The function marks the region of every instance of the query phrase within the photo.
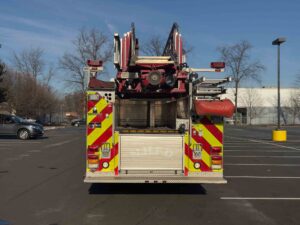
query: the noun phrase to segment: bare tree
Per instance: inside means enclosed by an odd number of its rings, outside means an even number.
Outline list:
[[[76,92],[70,93],[65,96],[64,101],[65,111],[71,112],[75,112],[78,116],[83,117],[85,112],[84,112],[82,107],[78,107],[78,105],[82,105],[83,101],[84,103],[85,96],[82,92],[78,91]]]
[[[44,121],[55,112],[59,111],[57,106],[58,104],[58,98],[55,93],[50,86],[38,81],[31,75],[17,72],[12,70],[8,70],[3,79],[3,84],[7,91],[7,95],[6,100],[10,107],[15,110],[17,114],[21,116],[35,118]]]
[[[36,48],[32,48],[26,49],[21,52],[18,54],[14,52],[12,62],[17,71],[21,73],[32,75],[35,80],[43,73],[45,64],[45,63],[43,59],[44,50],[38,47]]]
[[[238,92],[241,82],[250,79],[260,82],[260,73],[266,68],[258,61],[251,61],[250,55],[250,51],[252,47],[248,41],[242,41],[238,43],[230,46],[222,46],[217,48],[217,49],[221,56],[221,60],[225,62],[228,73],[233,79],[235,90],[235,118],[237,114]],[[235,125],[237,121],[236,118],[235,121]]]
[[[161,56],[163,53],[165,42],[165,41],[162,37],[158,35],[155,35],[151,37],[147,42],[142,45],[141,50],[143,53],[143,54],[151,56]]]
[[[80,89],[83,92],[85,92],[85,75],[82,68],[86,65],[86,60],[90,59],[94,60],[99,59],[104,63],[111,60],[112,54],[112,45],[109,38],[102,32],[94,28],[89,30],[82,28],[79,32],[76,38],[73,42],[74,51],[72,53],[66,52],[60,60],[60,68],[66,71],[70,75],[70,79],[65,79],[68,84]]]
[[[291,91],[290,94],[289,98],[287,99],[285,103],[286,107],[285,108],[288,114],[290,114],[292,116],[293,124],[295,124],[297,118],[299,118],[300,120],[300,96],[299,91]]]
[[[263,112],[264,111],[262,107],[263,100],[260,95],[257,89],[251,88],[247,88],[245,92],[241,97],[241,99],[244,105],[246,105],[247,109],[247,113],[250,121],[249,121],[251,126],[252,124],[252,120],[260,116]]]
[[[55,76],[56,70],[56,69],[53,64],[50,64],[48,68],[48,70],[46,74],[44,76],[44,84],[48,87],[50,87],[50,83],[54,76]]]
[[[141,52],[146,55],[151,56],[162,56],[164,49],[166,40],[159,35],[153,35],[153,36],[141,46]],[[183,50],[185,55],[187,55],[189,54],[193,51],[193,47],[189,46],[185,41],[183,45],[184,47],[184,49]]]
[[[300,88],[300,74],[299,72],[296,76],[295,83],[296,81],[297,86],[299,86]]]
[[[0,103],[4,101],[5,101],[6,93],[4,92],[6,92],[5,88],[4,88],[2,83],[3,81],[3,77],[6,72],[6,66],[0,59]]]
[[[5,63],[0,60],[0,77],[5,74],[6,70],[6,65],[4,64]]]

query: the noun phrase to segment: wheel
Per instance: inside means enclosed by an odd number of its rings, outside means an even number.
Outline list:
[[[23,129],[19,130],[17,135],[19,139],[24,140],[25,140],[29,139],[30,135],[29,131],[26,129]]]

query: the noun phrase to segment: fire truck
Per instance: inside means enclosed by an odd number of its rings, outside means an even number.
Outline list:
[[[211,68],[205,69],[189,67],[186,61],[182,38],[176,23],[171,28],[162,56],[139,56],[139,42],[136,37],[134,23],[130,30],[121,37],[115,32],[114,37],[114,54],[113,61],[117,72],[114,82],[108,82],[97,79],[97,72],[102,70],[102,62],[98,60],[88,60],[86,69],[89,73],[87,96],[86,161],[86,171],[84,182],[91,183],[227,183],[223,176],[224,152],[223,144],[224,140],[224,117],[231,117],[234,111],[234,106],[231,101],[220,97],[226,91],[224,84],[231,81],[230,77],[219,79],[208,78],[199,74],[224,71],[225,63],[221,62],[211,62]]]

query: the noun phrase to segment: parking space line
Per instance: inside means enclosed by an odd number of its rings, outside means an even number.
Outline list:
[[[6,144],[39,144],[43,142],[37,142],[23,141],[8,141],[2,142],[1,140],[0,145],[4,144],[8,145]]]
[[[224,165],[229,166],[276,166],[280,167],[278,166],[287,167],[300,167],[300,164],[260,164],[252,163],[254,164],[250,163],[228,163]]]
[[[227,152],[243,152],[247,151],[256,152],[288,152],[299,153],[299,151],[295,150],[262,150],[264,149],[258,150],[245,149],[241,150],[234,150],[230,149],[230,150],[225,149],[224,151]]]
[[[225,149],[227,148],[238,149],[253,148],[258,149],[256,148],[265,149],[274,149],[274,146],[267,145],[266,147],[266,145],[262,146],[257,146],[257,143],[248,144],[248,143],[244,145],[233,146],[235,145],[226,145],[225,143],[224,147]],[[296,151],[300,151],[298,150],[293,150]]]
[[[75,138],[70,140],[65,141],[52,144],[45,146],[45,148],[57,147],[63,145],[74,141],[78,139],[79,138]]]
[[[225,158],[300,158],[299,154],[298,156],[275,156],[261,155],[263,156],[259,155],[248,155],[250,156],[239,155],[235,156],[237,155],[226,155]]]
[[[291,200],[295,201],[296,199],[296,201],[300,200],[300,197],[220,197],[221,200]]]
[[[29,152],[35,153],[36,152],[41,152],[41,150],[29,150]]]
[[[300,177],[296,177],[282,176],[225,176],[225,178],[244,179],[300,179]]]
[[[283,148],[296,150],[299,151],[300,151],[300,149],[298,148],[293,147],[289,146],[281,145],[282,144],[271,143],[266,141],[258,140],[250,139],[242,138],[234,137],[230,136],[231,138],[236,139],[244,140],[252,142],[264,144],[269,145],[271,145]]]

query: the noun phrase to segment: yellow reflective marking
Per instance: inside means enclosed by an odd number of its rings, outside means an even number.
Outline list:
[[[119,141],[119,132],[114,132],[114,142],[116,145]]]
[[[96,107],[97,111],[97,113],[100,113],[108,104],[105,98],[101,98],[96,104],[94,107]],[[89,112],[88,113],[88,114],[92,114],[93,112],[93,108],[91,108]]]
[[[196,124],[192,125],[197,129],[195,130],[202,130],[202,133],[205,140],[212,146],[222,146],[222,142],[221,144],[216,137],[202,124],[200,124],[194,125]]]
[[[119,158],[119,154],[117,154],[114,158],[114,169],[118,167]]]
[[[92,121],[93,121],[96,116],[97,115],[88,115],[87,118],[87,125]]]
[[[223,130],[224,126],[223,123],[217,123],[219,124],[214,124],[223,135]]]
[[[112,114],[110,114],[109,117],[104,120],[101,124],[101,128],[96,128],[88,135],[87,139],[88,145],[92,145],[108,128],[112,125]]]
[[[188,162],[188,167],[187,167],[189,172],[201,172],[201,169],[196,169],[194,166],[194,164],[192,160],[188,158],[189,157],[185,155],[185,161]]]
[[[211,159],[209,154],[203,149],[201,152],[202,159],[206,164],[209,168],[211,165]],[[192,137],[191,139],[191,146],[195,145],[193,144],[198,144]]]
[[[114,163],[116,156],[114,158],[109,161],[109,167],[107,168],[102,168],[101,172],[110,172],[114,171],[115,166]]]
[[[190,165],[189,158],[186,154],[184,154],[185,158],[184,156],[184,162],[186,169],[187,167],[189,172],[190,171],[190,167],[189,169]],[[190,146],[189,145],[189,134],[190,133],[186,132],[184,137],[184,141],[185,145]],[[184,152],[185,150],[185,146],[184,147]]]

